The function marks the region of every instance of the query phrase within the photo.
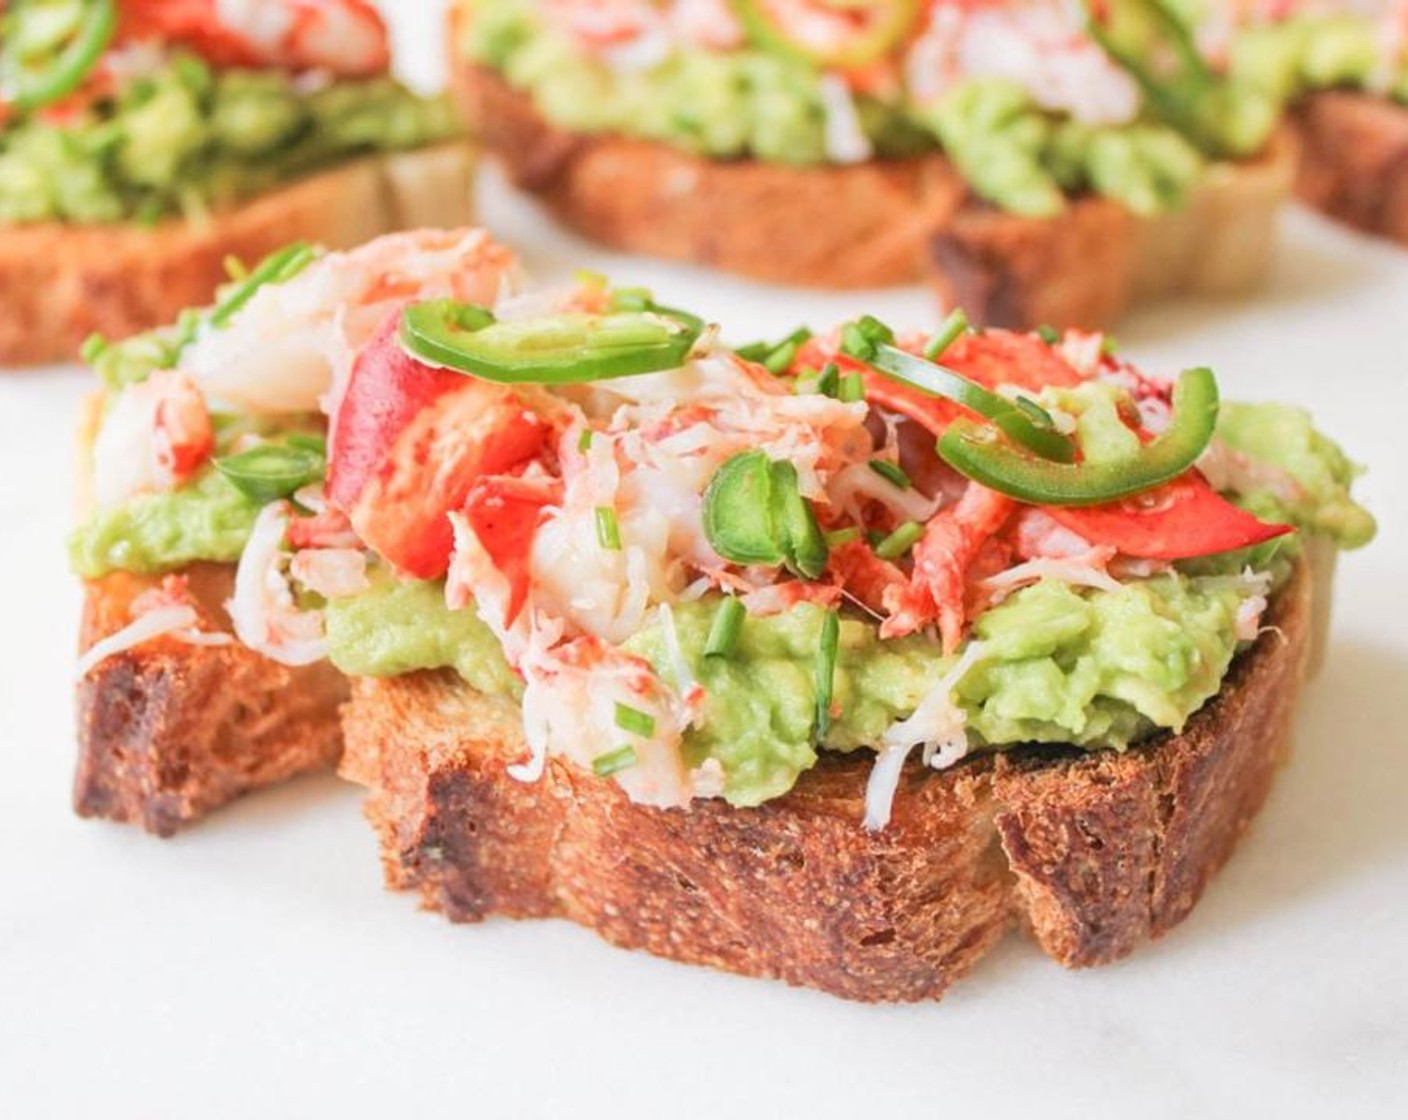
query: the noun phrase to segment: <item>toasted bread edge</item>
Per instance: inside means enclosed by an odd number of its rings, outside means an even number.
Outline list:
[[[1277,764],[1285,757],[1312,632],[1311,573],[1302,565],[1275,600],[1265,634],[1237,660],[1220,693],[1182,731],[1121,753],[1031,749],[976,759],[938,774],[911,763],[898,790],[891,826],[876,835],[860,827],[871,754],[825,755],[788,795],[756,809],[734,809],[716,800],[669,812],[631,804],[615,785],[553,761],[543,781],[525,784],[508,777],[506,766],[527,754],[516,709],[507,701],[479,695],[446,672],[355,682],[345,718],[344,776],[367,787],[366,815],[379,834],[387,885],[417,892],[423,905],[460,922],[495,916],[570,918],[618,945],[749,975],[773,977],[865,1002],[936,999],[1017,923],[1029,931],[1048,954],[1069,967],[1109,962],[1169,930],[1185,917],[1266,798]]]

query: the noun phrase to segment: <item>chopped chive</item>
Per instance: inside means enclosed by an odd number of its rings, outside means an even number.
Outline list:
[[[1039,338],[1048,345],[1055,345],[1060,339],[1060,335],[1055,328],[1047,324],[1043,324],[1037,328],[1036,332]]]
[[[80,356],[85,364],[92,364],[108,350],[110,344],[104,335],[95,332],[89,335],[82,345]]]
[[[830,729],[835,673],[839,643],[840,618],[838,612],[830,611],[824,617],[821,629],[815,679],[817,733],[819,738],[824,737]]]
[[[755,342],[734,348],[734,353],[740,358],[746,361],[762,363],[774,348],[771,344],[764,342]]]
[[[615,724],[620,729],[643,738],[649,738],[654,734],[656,725],[655,718],[648,713],[617,701],[615,705]]]
[[[924,356],[931,361],[935,361],[969,328],[969,321],[966,314],[960,307],[949,314],[937,332],[924,347]]]
[[[820,393],[829,397],[836,397],[839,391],[840,377],[839,366],[834,362],[828,362],[823,368],[816,381],[816,390]]]
[[[621,771],[637,765],[638,760],[635,748],[631,746],[626,746],[619,749],[597,757],[592,762],[592,770],[598,777],[608,777]]]
[[[590,448],[592,443],[593,431],[589,428],[584,429],[579,438],[578,447],[579,452],[586,453]]]
[[[861,531],[859,527],[852,526],[846,528],[829,532],[825,534],[824,538],[828,548],[835,548],[861,538]]]
[[[779,375],[787,371],[795,361],[802,345],[811,339],[813,333],[805,327],[798,329],[771,349],[769,353],[762,359],[762,363],[772,374]]]
[[[746,609],[740,599],[731,596],[725,598],[714,618],[705,646],[704,657],[727,657],[731,655],[737,641],[746,613]]]
[[[876,555],[883,560],[892,561],[901,558],[923,536],[924,526],[918,522],[910,521],[903,524],[882,540],[875,548]]]
[[[908,490],[913,486],[910,478],[898,464],[883,459],[871,459],[868,466],[877,474],[884,478],[901,490]]]
[[[622,547],[618,521],[614,509],[607,506],[596,507],[595,515],[598,540],[603,549],[614,551],[619,551]]]
[[[838,391],[838,399],[845,403],[853,403],[864,400],[865,395],[864,384],[862,376],[859,372],[851,372],[841,376]]]
[[[223,268],[229,280],[235,282],[241,281],[247,278],[249,274],[249,269],[241,258],[234,254],[229,254],[224,259],[222,263]]]
[[[1102,339],[1101,350],[1102,354],[1107,356],[1114,355],[1118,350],[1120,346],[1118,339],[1114,335],[1106,334]]]

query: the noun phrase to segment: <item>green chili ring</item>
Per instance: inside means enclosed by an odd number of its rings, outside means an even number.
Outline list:
[[[437,300],[411,305],[404,313],[400,341],[413,356],[429,363],[500,383],[574,384],[665,371],[683,366],[699,335],[698,330],[667,313],[632,311],[592,314],[572,312],[525,321],[500,322],[485,308],[449,300]]]
[[[1004,441],[995,428],[965,420],[954,422],[937,444],[940,456],[963,475],[992,489],[1030,504],[1054,506],[1101,505],[1155,488],[1176,478],[1190,469],[1211,441],[1216,425],[1219,407],[1217,383],[1210,369],[1202,368],[1184,371],[1173,392],[1173,418],[1167,430],[1132,455],[1107,462],[1066,464],[1040,459]]]
[[[117,0],[88,0],[76,35],[49,67],[37,74],[27,73],[22,67],[16,67],[14,102],[21,110],[31,111],[53,104],[77,90],[93,69],[112,41],[118,22]]]

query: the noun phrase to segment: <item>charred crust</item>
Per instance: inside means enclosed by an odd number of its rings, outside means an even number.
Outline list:
[[[196,647],[168,639],[157,639],[99,662],[78,684],[77,701],[79,752],[72,795],[77,814],[134,823],[164,838],[212,810],[244,794],[308,771],[332,767],[340,754],[341,736],[337,710],[347,695],[346,682],[328,665],[291,669],[274,663],[241,646]],[[131,601],[155,581],[119,574],[88,583],[85,594],[84,649],[127,623]],[[228,628],[221,606],[232,581],[228,567],[198,564],[187,572],[206,628]]]

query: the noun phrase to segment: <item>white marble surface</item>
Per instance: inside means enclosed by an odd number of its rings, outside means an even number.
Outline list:
[[[1304,401],[1370,470],[1361,493],[1383,519],[1381,540],[1343,563],[1330,667],[1304,698],[1296,752],[1250,836],[1190,919],[1161,944],[1107,970],[1068,974],[1012,939],[938,1005],[875,1009],[614,950],[565,923],[450,925],[381,890],[374,841],[359,817],[357,792],[329,775],[246,800],[170,843],[69,814],[72,750],[71,673],[78,595],[64,569],[73,417],[87,381],[66,369],[0,375],[0,1082],[0,1117],[212,1117],[920,1115],[1095,1117],[1408,1116],[1408,502],[1408,256],[1294,214],[1272,289],[1245,306],[1176,305],[1137,316],[1120,333],[1127,348],[1157,371],[1213,363],[1229,396]],[[533,211],[491,184],[485,215],[545,279],[590,266],[726,321],[736,338],[870,310],[913,324],[931,316],[920,291],[829,297],[766,290],[699,272],[606,256],[544,227]]]

